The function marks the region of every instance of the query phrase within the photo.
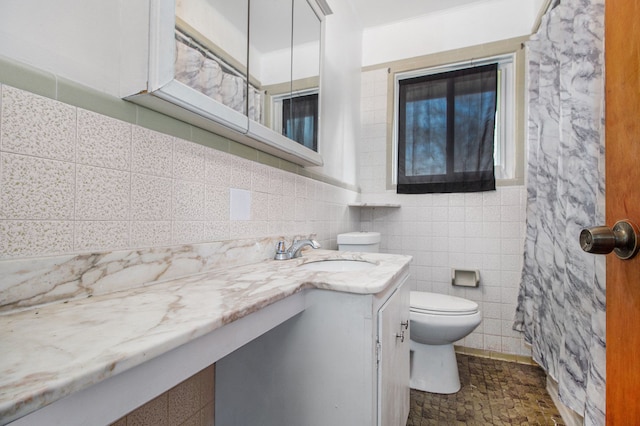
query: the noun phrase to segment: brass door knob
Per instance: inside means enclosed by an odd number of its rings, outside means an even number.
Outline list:
[[[580,232],[580,245],[585,252],[596,254],[607,254],[613,252],[621,259],[626,260],[632,258],[638,251],[639,231],[636,225],[627,220],[622,220],[615,223],[613,227],[600,226],[584,229]]]

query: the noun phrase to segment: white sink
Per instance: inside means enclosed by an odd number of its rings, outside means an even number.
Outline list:
[[[376,265],[370,262],[355,260],[350,260],[332,259],[328,260],[316,261],[302,264],[298,266],[298,268],[311,271],[339,272],[356,271],[361,271],[370,269],[375,267]]]

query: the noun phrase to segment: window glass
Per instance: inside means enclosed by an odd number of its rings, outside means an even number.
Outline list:
[[[433,81],[415,83],[410,90],[403,91],[405,98],[403,102],[406,109],[403,131],[405,151],[405,174],[411,176],[446,174],[446,157],[447,129],[446,114],[447,100],[446,96],[447,86],[446,82]]]
[[[494,142],[497,99],[497,63],[483,66],[405,79],[399,82],[398,145],[398,182],[397,189],[399,193],[459,192],[483,191],[495,189],[494,162]]]
[[[463,172],[473,172],[479,170],[493,170],[493,160],[496,106],[496,93],[497,85],[494,77],[488,78],[482,73],[468,75],[466,79],[455,83],[454,104],[454,132],[453,136],[454,144],[454,173]],[[481,143],[490,139],[492,143]]]

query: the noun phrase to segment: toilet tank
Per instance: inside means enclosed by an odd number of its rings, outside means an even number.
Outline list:
[[[341,251],[374,252],[378,252],[381,238],[380,233],[376,232],[351,232],[347,233],[339,234],[337,236],[338,249]]]

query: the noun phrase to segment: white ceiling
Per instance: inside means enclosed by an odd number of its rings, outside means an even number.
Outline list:
[[[362,26],[366,28],[376,26],[387,24],[413,18],[435,12],[480,2],[485,2],[490,0],[349,0],[355,10],[361,21]]]

